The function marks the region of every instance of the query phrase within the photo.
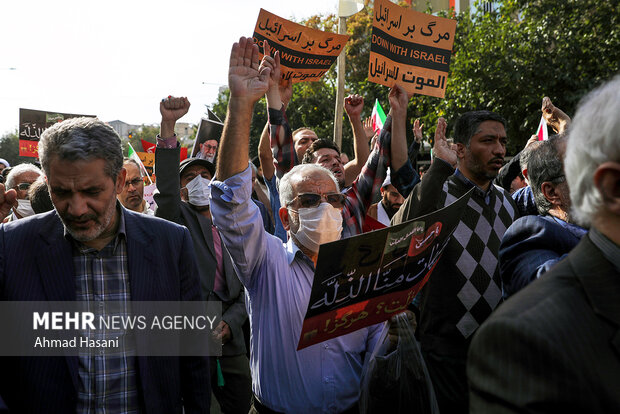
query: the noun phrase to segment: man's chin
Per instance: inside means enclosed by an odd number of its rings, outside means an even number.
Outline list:
[[[97,228],[93,228],[84,230],[83,229],[77,230],[65,225],[65,228],[72,238],[80,242],[89,242],[96,239],[102,234],[104,229]]]

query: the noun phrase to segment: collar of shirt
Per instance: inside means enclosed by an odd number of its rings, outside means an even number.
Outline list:
[[[493,183],[491,182],[486,192],[476,184],[463,175],[463,173],[457,168],[455,171],[454,175],[459,179],[466,185],[471,188],[471,187],[475,188],[475,192],[480,196],[484,198],[485,203],[489,204],[491,192],[492,191]]]
[[[314,271],[314,264],[311,259],[307,257],[293,241],[291,236],[286,243],[286,249],[287,261],[290,266],[296,257],[301,260],[305,260],[312,268]]]
[[[592,227],[589,233],[591,241],[600,249],[603,255],[608,261],[612,263],[615,268],[620,272],[620,247],[608,238],[597,229],[594,227]]]
[[[125,213],[125,209],[117,199],[116,204],[116,209],[119,213],[119,223],[118,228],[113,240],[114,244],[113,253],[115,253],[121,236],[126,240],[126,231],[124,215]],[[64,237],[78,248],[79,251],[84,251],[90,249],[80,242],[74,239],[63,225],[64,233]]]

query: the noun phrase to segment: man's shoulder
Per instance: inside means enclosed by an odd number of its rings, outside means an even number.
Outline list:
[[[132,211],[124,208],[126,226],[136,226],[149,231],[149,232],[157,234],[166,233],[175,233],[182,234],[186,228],[180,225],[162,218]]]
[[[529,215],[521,217],[514,221],[507,231],[505,238],[506,237],[513,236],[520,233],[524,233],[532,235],[554,230],[561,231],[562,227],[551,218],[547,216],[533,215]]]
[[[567,243],[573,247],[581,239],[564,226],[556,222],[552,216],[528,215],[519,218],[513,222],[506,232],[502,241],[502,245],[507,245],[524,242],[532,243],[549,242],[549,248],[556,248],[560,247],[557,243],[561,243],[562,246]]]
[[[17,220],[10,221],[2,225],[3,232],[6,234],[17,235],[24,237],[31,237],[34,232],[38,233],[44,230],[48,230],[50,226],[55,227],[62,228],[60,220],[54,209],[53,211],[35,215]]]
[[[503,319],[525,324],[533,327],[547,324],[552,320],[559,324],[560,320],[567,322],[571,319],[567,316],[578,302],[586,303],[585,292],[573,267],[570,260],[566,259],[559,263],[543,277],[536,280],[512,296],[495,311],[489,318],[489,322]],[[568,255],[575,256],[575,252]]]

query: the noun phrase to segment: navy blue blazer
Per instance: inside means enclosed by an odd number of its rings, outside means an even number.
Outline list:
[[[76,293],[71,243],[64,237],[64,228],[54,209],[48,213],[37,215],[0,226],[0,301],[75,301]],[[202,300],[191,239],[187,229],[164,220],[132,212],[122,208],[125,220],[130,288],[131,299],[137,301],[163,301]],[[62,413],[75,412],[78,384],[78,356],[62,357],[5,357],[1,359],[0,394],[12,412],[29,413]],[[138,386],[142,407],[148,413],[180,413],[183,405],[186,413],[208,412],[210,404],[210,385],[208,359],[195,357],[137,357]]]
[[[505,233],[501,242],[499,251],[500,273],[503,284],[503,293],[505,299],[524,287],[539,277],[553,266],[576,246],[587,231],[580,227],[549,216],[529,215],[520,218],[514,222]]]

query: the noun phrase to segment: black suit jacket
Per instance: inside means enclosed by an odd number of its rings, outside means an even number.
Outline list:
[[[55,210],[0,226],[0,301],[73,301],[77,298],[71,244],[64,236],[64,228]],[[201,300],[197,271],[190,236],[186,229],[163,220],[132,212],[121,207],[125,218],[129,278],[131,299],[135,301],[166,301]],[[39,413],[64,413],[75,412],[78,384],[78,356],[60,357],[2,357],[0,376],[0,394],[12,412]],[[143,357],[137,356],[137,376],[141,401],[147,413],[166,413],[181,412],[183,403],[186,413],[208,412],[210,403],[210,378],[207,358]],[[140,346],[140,335],[135,340]]]
[[[532,283],[505,302],[482,326],[475,335],[469,351],[468,374],[470,385],[470,409],[474,413],[620,413],[620,274],[586,235],[575,249],[542,278]]]
[[[166,219],[187,227],[192,238],[196,255],[202,293],[205,299],[209,299],[213,290],[217,264],[212,231],[212,221],[192,209],[187,203],[182,201],[180,197],[179,163],[180,155],[180,147],[173,149],[158,148],[155,154],[155,170],[157,189],[154,198],[157,204],[156,216]],[[222,355],[226,356],[241,355],[247,353],[243,333],[241,327],[247,318],[243,287],[234,271],[231,258],[223,243],[221,243],[222,254],[226,284],[226,292],[219,298],[222,302],[222,318],[230,326],[232,337],[222,348]]]

